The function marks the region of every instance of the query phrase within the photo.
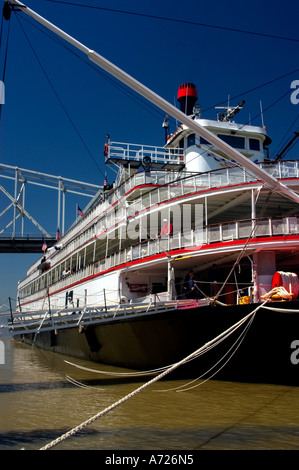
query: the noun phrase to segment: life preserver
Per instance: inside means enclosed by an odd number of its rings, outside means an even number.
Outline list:
[[[272,289],[276,288],[277,287],[281,287],[285,288],[288,292],[293,294],[293,298],[295,299],[298,297],[299,291],[299,281],[298,277],[296,273],[278,271],[273,275],[272,282]]]
[[[104,155],[107,156],[108,154],[108,143],[105,143],[104,148]]]

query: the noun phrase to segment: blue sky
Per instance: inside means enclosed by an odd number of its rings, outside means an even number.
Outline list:
[[[196,83],[203,117],[216,118],[215,106],[226,102],[229,94],[233,105],[244,99],[246,103],[243,111],[235,118],[239,122],[261,125],[260,100],[264,110],[264,122],[273,141],[270,154],[274,157],[285,141],[299,126],[298,117],[299,105],[291,104],[291,82],[299,79],[298,48],[299,44],[298,25],[299,4],[295,1],[223,1],[206,2],[199,0],[126,0],[66,0],[62,3],[46,0],[28,0],[25,4],[124,70],[174,104],[178,87],[182,82]],[[0,122],[0,162],[11,165],[102,185],[105,171],[111,182],[115,174],[104,166],[103,149],[106,132],[116,141],[160,145],[164,143],[163,112],[147,104],[88,61],[84,55],[43,29],[23,13],[13,13],[10,22],[9,38],[5,82],[6,99]],[[27,265],[36,260],[36,255],[0,255],[0,305],[10,296],[15,299],[17,281],[25,276]],[[57,227],[47,197],[40,192],[27,201],[36,217],[44,221],[48,231],[55,232]],[[68,224],[74,220],[76,202],[83,207],[87,200],[79,197],[68,214]],[[293,158],[299,157],[298,143],[286,157]],[[66,5],[67,1],[96,8]],[[0,69],[2,74],[4,57],[1,48]],[[6,39],[8,23],[4,23],[3,35]],[[175,131],[175,123],[171,122],[171,131]],[[1,11],[4,0],[0,0]]]

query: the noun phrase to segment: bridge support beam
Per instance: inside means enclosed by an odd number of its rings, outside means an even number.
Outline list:
[[[44,239],[40,238],[42,237],[32,238],[16,238],[0,237],[0,253],[35,253],[42,254],[42,245],[46,241],[48,249],[56,243],[56,238]]]

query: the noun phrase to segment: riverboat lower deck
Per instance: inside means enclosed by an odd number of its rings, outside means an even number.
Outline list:
[[[67,361],[75,367],[84,366],[84,360],[131,369],[132,373],[150,375],[167,368],[192,353],[199,351],[192,360],[171,375],[171,378],[190,377],[205,380],[209,378],[240,381],[299,385],[298,373],[299,361],[299,340],[296,335],[299,324],[299,301],[293,301],[223,306],[215,305],[204,305],[195,300],[190,300],[178,303],[169,302],[150,307],[125,305],[114,308],[99,307],[88,312],[71,311],[47,313],[39,318],[27,314],[15,320],[13,328],[16,339],[43,349],[73,357]]]

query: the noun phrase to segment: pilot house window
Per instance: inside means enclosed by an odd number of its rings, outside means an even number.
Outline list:
[[[260,151],[260,141],[258,139],[250,138],[249,141],[249,149],[252,150],[256,151]]]
[[[187,139],[187,147],[194,146],[195,144],[195,134],[190,134]]]
[[[243,137],[233,135],[219,134],[217,136],[229,145],[234,148],[244,149],[245,147],[245,138]]]

